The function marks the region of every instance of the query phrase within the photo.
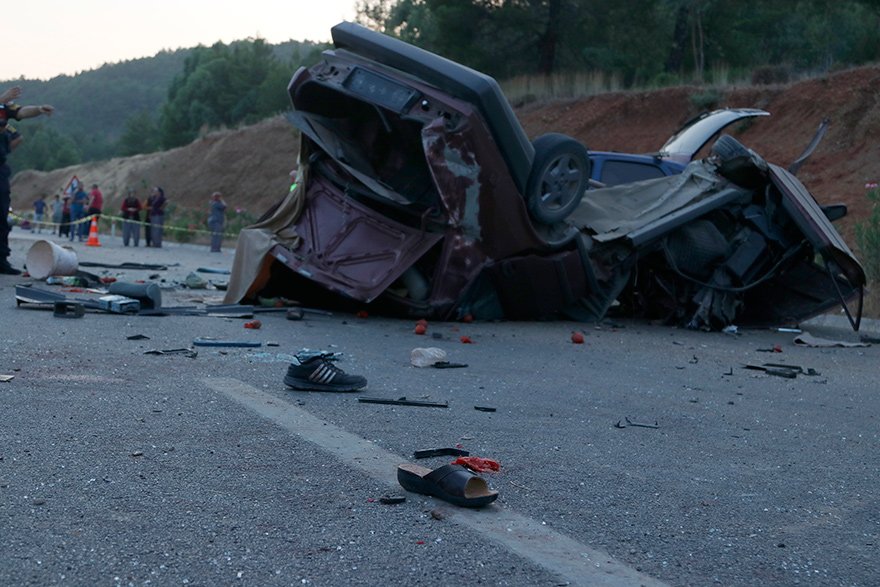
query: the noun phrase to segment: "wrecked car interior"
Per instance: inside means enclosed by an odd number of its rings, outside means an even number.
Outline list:
[[[690,161],[699,146],[653,155],[680,166],[653,179],[617,178],[612,186],[595,180],[593,171],[599,160],[574,138],[555,133],[529,140],[494,78],[351,22],[332,28],[334,46],[317,65],[297,70],[289,85],[291,123],[302,132],[296,187],[258,222],[241,233],[226,301],[231,304],[263,295],[284,295],[306,304],[355,310],[367,306],[392,315],[450,320],[464,318],[525,320],[559,318],[594,321],[613,315],[645,318],[700,329],[791,324],[841,306],[857,331],[866,273],[829,220],[830,209],[823,209],[790,170],[767,162],[729,135],[720,135],[706,158]],[[768,115],[760,110],[746,109],[727,118]]]

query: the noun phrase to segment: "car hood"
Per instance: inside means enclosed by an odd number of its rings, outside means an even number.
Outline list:
[[[662,146],[659,155],[663,159],[685,164],[691,161],[701,148],[709,142],[712,137],[731,124],[743,119],[762,116],[769,116],[770,114],[764,110],[749,108],[733,108],[717,110],[702,114],[687,123]]]

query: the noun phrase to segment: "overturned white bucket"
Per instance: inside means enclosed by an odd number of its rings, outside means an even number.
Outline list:
[[[45,279],[50,276],[57,275],[74,275],[78,267],[78,260],[74,250],[62,247],[50,241],[40,240],[32,245],[26,256],[26,264],[28,272],[33,279]]]

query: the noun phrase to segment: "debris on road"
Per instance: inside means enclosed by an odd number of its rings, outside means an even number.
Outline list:
[[[408,400],[404,397],[397,399],[389,399],[377,398],[359,397],[358,401],[362,403],[367,403],[393,405],[406,406],[444,408],[448,408],[448,403],[430,402],[424,401]]]
[[[761,365],[746,364],[742,366],[745,369],[763,371],[769,375],[793,379],[800,374],[808,376],[819,376],[822,374],[812,368],[804,368],[800,366],[774,363],[765,363]]]
[[[656,420],[654,424],[635,422],[631,420],[626,415],[624,419],[625,423],[619,419],[614,426],[616,428],[637,427],[655,429],[659,429],[659,424]]]
[[[812,335],[808,332],[804,332],[794,338],[794,344],[800,346],[818,348],[823,348],[840,347],[844,348],[867,347],[871,346],[870,343],[862,341],[856,342],[852,342],[841,340],[834,340],[817,337]]]
[[[495,412],[498,410],[497,409],[493,407],[481,406],[474,406],[474,409],[478,411],[487,412]]]
[[[777,353],[781,353],[784,351],[783,350],[781,346],[782,345],[776,344],[772,347],[768,348],[759,348],[755,350],[758,352]]]
[[[468,364],[462,363],[457,363],[446,361],[439,361],[430,366],[436,369],[445,369],[464,368],[468,367]]]
[[[151,355],[181,355],[190,358],[195,358],[198,356],[198,352],[190,348],[177,348],[175,349],[155,349],[146,351],[142,354]]]
[[[263,342],[257,341],[231,340],[226,340],[207,337],[198,337],[193,340],[193,346],[212,347],[229,347],[252,348],[261,347]]]
[[[203,278],[195,272],[190,272],[186,277],[184,281],[185,286],[190,289],[206,289],[208,286],[208,281]]]
[[[412,366],[420,368],[430,367],[446,360],[447,355],[444,350],[436,347],[426,347],[428,348],[417,347],[412,350],[410,360]]]
[[[82,303],[63,301],[55,301],[53,308],[53,316],[61,318],[83,318],[85,311],[85,309]]]
[[[477,472],[496,472],[500,471],[501,467],[500,463],[492,459],[482,457],[470,456],[463,456],[454,460],[451,464],[456,465],[460,465]]]
[[[379,498],[379,502],[386,505],[393,505],[403,503],[406,501],[406,497],[398,495],[384,495]]]
[[[0,382],[8,382],[14,379],[15,377],[14,375],[2,374],[0,374]]]
[[[430,458],[444,456],[454,456],[458,457],[465,456],[469,456],[470,453],[466,450],[460,448],[446,447],[439,448],[415,450],[413,454],[413,458],[418,459]]]
[[[401,486],[408,491],[433,496],[458,506],[465,507],[482,507],[495,501],[499,495],[497,491],[491,490],[485,480],[463,466],[451,464],[432,470],[413,464],[405,463],[398,466],[397,473],[397,479]]]

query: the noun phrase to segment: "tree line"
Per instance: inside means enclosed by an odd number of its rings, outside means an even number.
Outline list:
[[[189,143],[205,131],[255,122],[281,112],[290,106],[286,91],[287,82],[300,64],[317,61],[324,46],[308,42],[293,41],[272,45],[261,39],[250,39],[229,44],[219,43],[174,51],[164,51],[153,57],[110,64],[72,76],[59,76],[47,81],[21,79],[2,83],[3,87],[14,84],[22,86],[25,103],[52,103],[57,113],[50,119],[17,125],[25,140],[12,161],[16,171],[25,169],[48,170],[84,162],[165,150]]]
[[[713,67],[739,71],[774,66],[781,76],[786,70],[816,72],[877,61],[880,56],[880,0],[696,0],[617,0],[610,2],[595,0],[360,0],[357,5],[359,22],[503,79],[521,75],[545,75],[561,72],[596,70],[621,76],[627,85],[663,85],[683,79],[699,83]]]
[[[357,18],[361,23],[504,80],[518,76],[597,71],[618,77],[627,86],[662,86],[685,82],[702,84],[712,71],[751,72],[755,82],[785,82],[793,72],[819,73],[880,59],[880,0],[740,0],[736,2],[717,0],[478,0],[356,0]],[[163,52],[151,58],[120,62],[75,75],[44,81],[23,79],[12,82],[22,86],[28,102],[54,104],[57,114],[51,120],[20,125],[25,141],[14,158],[15,169],[47,170],[92,160],[163,150],[186,144],[208,130],[255,122],[289,108],[286,85],[296,68],[316,62],[325,46],[293,41],[272,46],[259,38]]]

